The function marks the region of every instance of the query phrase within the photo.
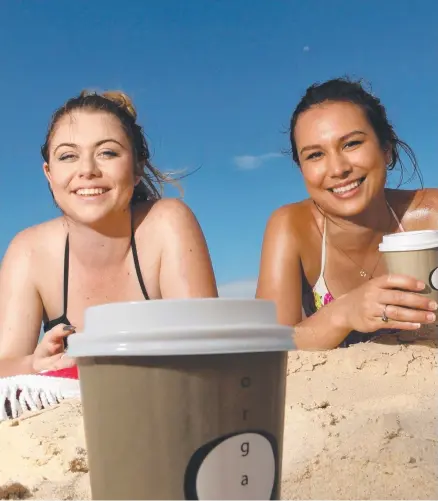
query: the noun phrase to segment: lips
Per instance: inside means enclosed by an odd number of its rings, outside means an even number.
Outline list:
[[[329,191],[336,194],[344,194],[357,188],[364,182],[365,178],[366,177],[361,178],[351,182],[347,184],[327,189]]]

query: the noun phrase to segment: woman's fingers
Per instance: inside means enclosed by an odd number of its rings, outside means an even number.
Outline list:
[[[63,324],[59,324],[49,331],[50,335],[53,339],[60,340],[66,337],[75,331],[75,327],[70,325]]]
[[[383,304],[393,305],[417,309],[418,310],[424,310],[434,312],[437,310],[438,306],[436,302],[427,297],[417,293],[398,290],[382,290],[379,296],[379,302]]]
[[[385,315],[389,322],[382,322],[382,327],[389,327],[388,323],[392,322],[416,324],[418,329],[421,324],[433,324],[436,320],[436,316],[434,312],[408,308],[407,308],[390,304],[386,305],[381,305],[381,310],[376,313],[376,317],[383,319]],[[396,328],[391,326],[390,328]]]
[[[425,284],[412,277],[403,275],[397,275],[384,275],[375,279],[374,279],[377,286],[384,289],[399,289],[407,291],[420,292],[425,289]]]
[[[415,331],[421,328],[421,324],[417,323],[406,322],[390,321],[387,323],[380,322],[382,323],[382,325],[378,325],[377,329],[375,330],[376,332],[381,329],[385,329],[408,331]]]
[[[75,359],[66,355],[61,355],[59,359],[53,364],[53,366],[52,370],[57,370],[69,368],[73,367],[76,364]]]
[[[384,312],[390,322],[417,324],[433,324],[436,320],[437,303],[429,298],[417,293],[408,292],[405,290],[383,290],[380,295],[379,300],[381,304],[381,312],[377,312],[377,316],[382,317]],[[413,327],[404,325],[403,330],[409,330]],[[419,325],[413,328],[419,328]],[[389,328],[398,328],[392,326]]]
[[[58,370],[73,367],[76,363],[75,359],[66,355],[62,353],[57,353],[57,354],[47,357],[41,362],[38,368],[37,372],[44,370]]]
[[[378,295],[378,303],[377,308],[380,310],[375,313],[377,318],[388,317],[388,322],[382,322],[381,328],[386,328],[408,330],[414,330],[419,328],[423,324],[433,324],[436,320],[436,313],[438,306],[436,302],[425,296],[418,294],[426,287],[423,283],[411,277],[400,275],[386,275],[377,279],[378,285],[382,289]]]
[[[59,350],[64,348],[64,344],[63,340],[75,331],[75,328],[72,326],[63,324],[59,324],[52,329],[46,333],[47,338],[44,340],[47,344],[48,350],[51,354],[56,354]]]

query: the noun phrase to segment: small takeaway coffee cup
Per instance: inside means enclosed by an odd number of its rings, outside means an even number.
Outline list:
[[[293,349],[292,330],[277,324],[274,303],[260,300],[195,299],[191,300],[162,300],[132,303],[117,303],[89,308],[86,312],[84,333],[70,335],[69,354],[78,360],[92,495],[94,499],[279,499],[284,417],[287,351]]]
[[[432,300],[438,301],[438,231],[432,230],[425,230],[423,231],[413,231],[396,233],[384,236],[382,241],[379,246],[379,250],[383,253],[387,268],[389,273],[412,276],[425,284],[425,289],[418,293],[428,297]],[[436,333],[438,326],[438,325],[422,325],[420,334],[421,336]]]

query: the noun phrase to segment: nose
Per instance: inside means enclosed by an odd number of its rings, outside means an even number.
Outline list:
[[[334,153],[328,156],[328,170],[330,177],[338,179],[343,179],[347,178],[352,171],[352,165],[345,156],[340,153]]]
[[[88,156],[84,155],[78,163],[78,173],[80,177],[85,178],[91,178],[100,176],[100,171],[98,167],[97,163],[92,155]]]

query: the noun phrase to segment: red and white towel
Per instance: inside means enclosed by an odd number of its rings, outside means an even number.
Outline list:
[[[24,412],[28,410],[41,410],[58,403],[62,400],[68,398],[80,398],[80,391],[77,365],[71,368],[54,371],[46,371],[33,375],[20,375],[4,378],[0,378],[0,421],[17,418]]]

